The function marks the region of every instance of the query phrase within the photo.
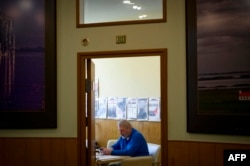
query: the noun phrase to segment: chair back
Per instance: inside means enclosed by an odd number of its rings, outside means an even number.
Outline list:
[[[111,146],[115,144],[117,141],[117,139],[111,139],[109,140],[108,140],[107,144],[107,148],[111,148]]]
[[[146,143],[148,144],[149,156],[150,154],[153,158],[153,162],[155,163],[159,163],[159,157],[161,146],[157,144],[150,143]]]

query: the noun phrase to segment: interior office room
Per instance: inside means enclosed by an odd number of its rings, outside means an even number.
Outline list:
[[[108,58],[92,59],[95,65],[95,71],[96,91],[95,96],[96,100],[95,111],[96,109],[95,118],[95,140],[98,147],[109,147],[111,140],[117,140],[119,137],[118,123],[121,119],[125,119],[129,120],[133,127],[140,131],[144,136],[148,143],[152,144],[161,145],[161,131],[160,112],[160,108],[156,107],[151,107],[151,109],[146,106],[155,103],[160,105],[160,80],[160,56],[143,56],[141,57],[136,57]],[[143,102],[141,107],[143,112],[148,112],[147,114],[143,114],[138,111],[139,105],[138,100],[143,101],[147,101],[148,103]],[[160,161],[160,151],[157,156],[157,161]],[[153,110],[150,112],[155,112],[154,115],[149,113],[149,110]]]
[[[95,66],[95,73],[96,81],[98,81],[98,94],[96,98],[105,100],[104,113],[96,114],[95,119],[95,134],[96,140],[99,146],[103,147],[107,146],[108,140],[112,139],[116,139],[119,137],[119,133],[117,124],[120,119],[130,119],[134,127],[141,131],[149,142],[160,144],[161,143],[160,138],[160,119],[154,119],[150,120],[147,116],[147,118],[137,119],[137,116],[129,116],[127,112],[121,116],[118,112],[115,117],[108,113],[108,98],[112,99],[115,98],[121,98],[126,100],[128,98],[160,98],[160,60],[158,56],[150,56],[148,57],[129,57],[119,58],[93,59]],[[102,106],[100,103],[98,110],[102,111]]]
[[[85,146],[78,147],[86,140],[81,134],[86,135],[82,130],[82,122],[80,116],[83,112],[79,111],[80,106],[79,97],[82,89],[80,83],[81,75],[79,67],[82,63],[80,56],[91,58],[95,64],[95,75],[99,81],[99,97],[164,97],[164,109],[160,109],[164,116],[158,122],[144,121],[131,121],[134,126],[143,132],[148,142],[161,144],[161,156],[162,166],[222,166],[224,162],[224,149],[250,149],[250,135],[235,134],[192,133],[187,131],[188,102],[187,69],[186,1],[182,0],[166,0],[166,22],[135,24],[77,27],[77,0],[56,0],[56,85],[57,127],[40,129],[0,129],[0,166],[51,166],[76,166],[85,165],[86,155]],[[120,137],[116,125],[117,120],[105,118],[95,118],[94,128],[95,132],[95,140],[102,146],[106,146],[107,140]],[[146,55],[146,59],[142,60],[143,56],[126,58],[112,58],[116,56],[113,52],[123,56],[131,51],[134,56],[138,50]],[[122,44],[116,44],[116,35],[126,35],[126,42]],[[126,70],[120,72],[116,65],[121,66],[126,63]],[[100,58],[102,53],[108,53],[111,58]],[[164,54],[155,56],[154,51],[163,50]],[[102,75],[109,67],[112,74]],[[123,86],[114,90],[113,83]],[[112,60],[120,62],[103,63],[103,61]],[[165,81],[163,88],[161,80],[162,75]],[[124,80],[126,74],[133,78]],[[110,77],[117,74],[117,80]],[[145,65],[145,70],[137,76]],[[131,62],[126,59],[137,59]],[[160,63],[161,57],[165,62]],[[151,56],[147,55],[149,50]],[[161,87],[164,93],[162,94]]]

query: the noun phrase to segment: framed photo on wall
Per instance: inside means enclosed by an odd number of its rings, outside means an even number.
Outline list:
[[[1,8],[0,9],[0,129],[17,129],[40,128],[57,128],[56,101],[56,0],[17,1],[11,0],[1,0],[0,3]]]
[[[228,0],[224,1],[194,0],[186,0],[186,22],[187,54],[187,131],[191,133],[210,133],[219,134],[242,135],[250,135],[250,127],[249,123],[250,119],[250,33],[249,23],[250,5],[247,1],[232,1]]]

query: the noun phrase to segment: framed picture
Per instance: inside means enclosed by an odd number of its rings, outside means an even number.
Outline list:
[[[44,128],[57,128],[56,75],[56,0],[17,1],[11,0],[1,0],[0,5],[1,6],[0,11],[0,129],[21,129]]]
[[[232,1],[186,0],[186,17],[187,61],[187,131],[191,133],[207,133],[237,135],[250,135],[250,55],[250,30],[248,22],[250,13],[250,4],[246,1]]]

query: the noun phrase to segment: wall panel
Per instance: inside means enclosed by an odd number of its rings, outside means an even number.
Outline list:
[[[0,166],[77,166],[77,138],[0,138]],[[217,143],[205,142],[174,141],[168,141],[168,166],[223,166],[223,154],[225,149],[250,149],[250,144]]]
[[[0,138],[0,166],[77,166],[77,138]]]
[[[21,166],[25,166],[25,139],[21,138],[19,139],[12,138],[8,139],[3,139],[3,166],[14,166],[16,165]]]
[[[224,164],[224,159],[223,157],[225,148],[226,149],[250,149],[250,144],[244,144],[222,143],[218,143],[200,142],[178,141],[169,141],[168,144],[168,166],[223,166]]]
[[[188,162],[188,160],[186,156],[188,154],[187,151],[187,145],[189,145],[185,142],[172,142],[168,144],[168,164],[174,166],[181,165],[183,166],[187,164]],[[162,157],[164,157],[163,155]]]
[[[0,166],[4,165],[3,164],[3,153],[4,155],[3,146],[3,140],[4,139],[0,138],[0,150],[1,148],[0,153]]]
[[[25,146],[26,144],[25,152],[25,156],[26,166],[40,166],[41,164],[41,147],[40,140],[39,138],[36,138],[32,139],[25,139]]]
[[[41,150],[41,166],[51,166],[51,139],[47,138],[43,138],[40,140]]]
[[[57,139],[51,139],[51,165],[54,166],[60,166],[64,165],[65,159],[65,139],[55,138]]]
[[[199,150],[200,148],[199,153],[200,151],[199,156],[199,160],[202,161],[202,165],[204,166],[208,166],[215,165],[215,161],[216,153],[215,154],[216,147],[215,149],[216,145],[217,144],[211,143],[200,143],[199,146]],[[201,162],[200,163],[201,165]]]
[[[188,159],[188,165],[197,166],[199,166],[199,161],[200,159],[196,156],[199,156],[200,151],[199,144],[200,143],[194,142],[189,142],[191,143],[187,143],[188,147],[188,155],[187,153]]]
[[[65,142],[65,165],[69,166],[73,165],[71,166],[76,166],[77,164],[77,155],[74,153],[71,152],[77,152],[77,144],[75,140],[73,139],[66,139]]]

